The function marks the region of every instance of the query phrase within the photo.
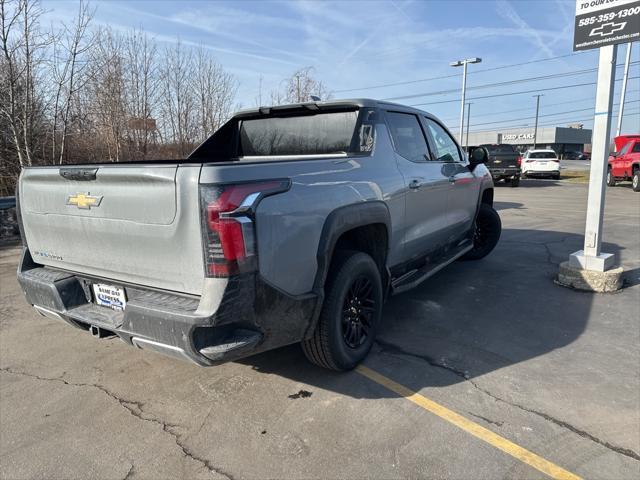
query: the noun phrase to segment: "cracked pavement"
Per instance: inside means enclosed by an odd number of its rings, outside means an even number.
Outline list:
[[[222,478],[543,478],[543,474],[425,412],[355,372],[336,374],[308,365],[296,345],[208,370],[128,347],[116,339],[96,340],[86,333],[37,315],[25,302],[15,279],[18,249],[0,246],[0,479],[44,478],[61,479]],[[496,204],[503,221],[504,234],[496,251],[481,262],[457,262],[414,290],[392,298],[385,308],[383,329],[366,365],[377,371],[584,478],[631,479],[640,475],[640,197],[625,186],[608,190],[604,251],[615,253],[626,270],[627,289],[614,295],[599,295],[567,290],[552,283],[559,263],[581,247],[587,186],[526,179],[519,188],[496,187]]]

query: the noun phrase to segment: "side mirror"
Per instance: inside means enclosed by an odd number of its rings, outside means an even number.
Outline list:
[[[473,150],[469,158],[469,166],[472,172],[478,165],[487,163],[488,157],[488,153],[486,149],[482,147],[478,147]]]

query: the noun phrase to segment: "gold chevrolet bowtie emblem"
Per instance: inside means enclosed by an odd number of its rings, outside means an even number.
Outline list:
[[[72,205],[76,206],[80,209],[89,209],[92,207],[98,207],[100,204],[103,196],[93,196],[88,193],[78,193],[74,195],[69,195],[67,198],[67,205]]]

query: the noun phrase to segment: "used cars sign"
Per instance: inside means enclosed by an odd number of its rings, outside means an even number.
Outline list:
[[[640,0],[576,0],[576,10],[573,51],[592,49],[614,44],[631,42],[640,39]]]

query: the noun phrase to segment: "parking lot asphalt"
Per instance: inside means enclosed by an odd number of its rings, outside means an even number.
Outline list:
[[[562,170],[564,169],[574,171],[586,171],[590,170],[590,164],[591,164],[590,160],[568,160],[564,159],[560,161],[561,169]]]
[[[626,288],[617,294],[594,294],[568,290],[553,283],[559,263],[582,246],[587,186],[548,180],[524,180],[519,188],[497,185],[495,205],[503,221],[503,235],[494,253],[479,262],[456,262],[412,291],[391,298],[384,310],[384,326],[364,368],[339,375],[308,364],[296,345],[214,368],[201,368],[126,346],[117,339],[96,340],[86,333],[37,315],[26,303],[14,277],[19,253],[16,247],[0,248],[0,478],[381,478],[571,478],[634,479],[640,476],[640,196],[625,185],[607,190],[604,251],[614,253],[625,270]],[[556,468],[546,472],[526,462],[526,454],[508,453],[495,442],[472,433],[480,427]]]

